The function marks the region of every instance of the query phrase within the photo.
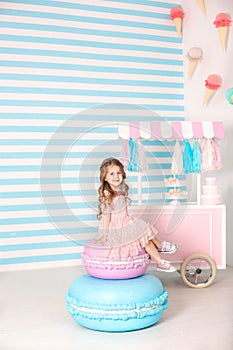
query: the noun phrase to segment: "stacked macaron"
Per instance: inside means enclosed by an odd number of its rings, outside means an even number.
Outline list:
[[[143,250],[138,255],[122,259],[111,259],[109,256],[109,251],[95,241],[90,241],[86,246],[83,253],[83,263],[88,273],[79,277],[74,281],[66,295],[66,304],[68,312],[71,314],[75,321],[84,327],[95,330],[111,332],[121,332],[140,329],[153,325],[161,318],[163,311],[167,308],[168,300],[168,295],[166,290],[164,290],[162,284],[158,278],[150,274],[145,274],[147,268],[150,262],[149,255]]]

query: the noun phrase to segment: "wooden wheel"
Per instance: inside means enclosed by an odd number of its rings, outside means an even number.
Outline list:
[[[217,270],[215,261],[209,256],[205,254],[200,253],[196,253],[187,257],[183,262],[181,266],[181,270],[180,271],[182,278],[186,285],[193,288],[203,288],[208,286],[212,284],[216,276],[216,272]]]

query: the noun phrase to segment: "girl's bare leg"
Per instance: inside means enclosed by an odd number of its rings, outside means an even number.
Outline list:
[[[159,264],[161,261],[161,257],[156,248],[154,243],[151,241],[149,241],[147,245],[145,247],[146,252],[149,254],[152,259],[153,260]]]
[[[162,243],[161,242],[158,238],[154,237],[152,240],[152,241],[154,244],[158,249],[161,248]]]

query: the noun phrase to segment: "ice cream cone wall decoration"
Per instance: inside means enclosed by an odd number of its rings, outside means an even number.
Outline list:
[[[231,24],[231,20],[229,15],[225,13],[219,13],[216,17],[214,22],[215,26],[218,30],[222,49],[224,52],[226,49],[227,38],[228,36],[229,27]]]
[[[229,104],[233,105],[233,88],[230,88],[226,91],[225,96],[226,98],[229,103]]]
[[[186,56],[187,57],[189,61],[188,68],[188,79],[191,79],[194,72],[198,64],[203,58],[203,53],[201,49],[202,48],[194,47],[190,49]]]
[[[184,13],[181,7],[176,6],[172,8],[170,12],[170,16],[173,21],[175,24],[177,33],[179,38],[183,37],[182,36],[182,25],[183,21]]]
[[[206,11],[205,4],[204,0],[197,0],[197,2],[204,15],[206,15]]]
[[[210,100],[215,92],[221,85],[222,81],[220,76],[213,74],[208,76],[207,80],[205,80],[205,86],[206,88],[204,97],[202,106],[203,106],[207,105]]]

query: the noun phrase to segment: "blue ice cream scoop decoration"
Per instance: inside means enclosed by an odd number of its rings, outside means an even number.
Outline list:
[[[233,106],[233,88],[230,88],[226,91],[225,96],[226,98],[230,105],[231,103]]]

